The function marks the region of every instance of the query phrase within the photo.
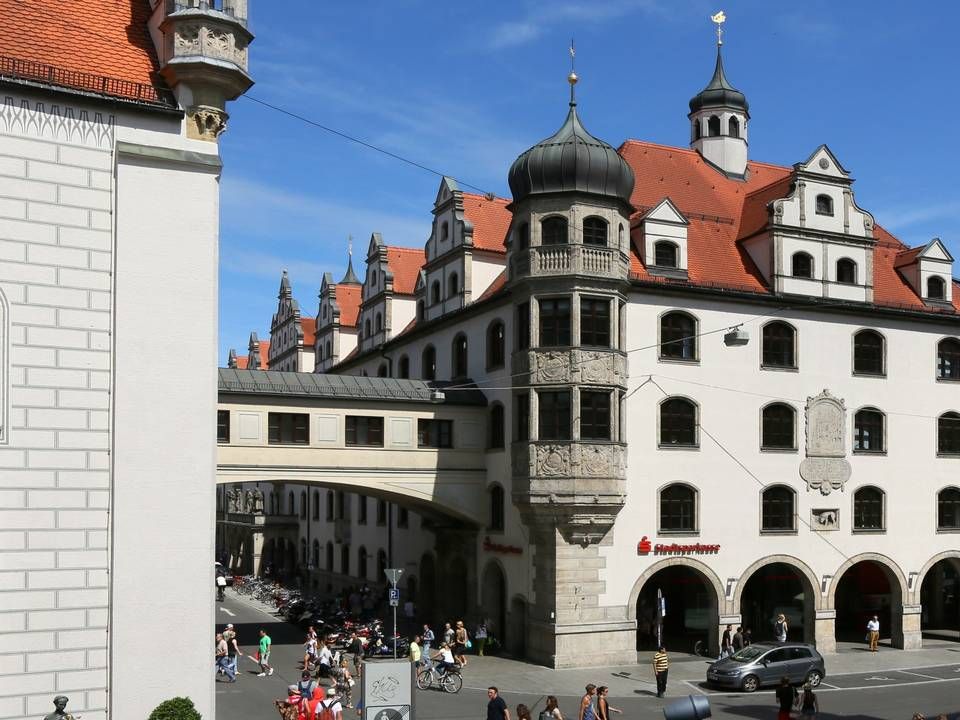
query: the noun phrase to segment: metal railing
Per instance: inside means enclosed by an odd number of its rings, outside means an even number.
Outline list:
[[[186,10],[213,10],[230,16],[245,25],[247,21],[247,5],[246,0],[168,0],[168,13]]]

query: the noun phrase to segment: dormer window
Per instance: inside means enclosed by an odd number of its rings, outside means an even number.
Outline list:
[[[583,243],[586,245],[603,246],[607,246],[607,222],[601,218],[597,217],[589,217],[584,220],[583,237]]]
[[[449,276],[448,285],[448,297],[455,297],[459,292],[459,281],[457,273],[453,273]]]
[[[448,240],[449,234],[449,225],[447,222],[443,222],[441,228],[441,241],[445,241]]]
[[[654,246],[654,265],[658,267],[677,268],[678,264],[678,247],[673,243],[665,241],[657,241]]]
[[[854,261],[848,258],[842,258],[836,262],[836,283],[847,284],[853,285],[857,283],[857,267]]]
[[[366,337],[370,337],[372,335],[371,328],[371,323],[369,319],[366,319],[364,325],[364,333]]]
[[[938,276],[930,276],[927,280],[927,298],[931,300],[946,300],[946,288],[944,280]]]
[[[377,271],[373,270],[371,274],[371,285],[375,287],[377,284]]]
[[[830,216],[834,216],[833,200],[829,195],[823,194],[817,195],[815,200],[816,214],[821,215]]]
[[[441,292],[440,285],[439,281],[434,281],[431,286],[431,300],[432,304],[436,304],[440,302],[441,298]]]
[[[321,315],[323,319],[326,319],[327,315],[327,307],[328,306],[324,305],[321,310]]]
[[[740,138],[740,124],[739,120],[735,117],[730,117],[728,124],[728,135],[733,138]]]
[[[559,216],[552,216],[545,219],[541,222],[541,244],[545,246],[550,245],[566,244],[568,242],[567,231],[567,222],[566,218]]]
[[[375,328],[376,332],[380,332],[383,328],[383,319],[381,313],[377,313],[375,319]]]
[[[797,252],[792,257],[792,276],[798,278],[802,278],[813,279],[813,260],[812,256],[804,252]]]
[[[708,137],[716,137],[721,135],[721,122],[719,116],[711,116],[708,121]]]

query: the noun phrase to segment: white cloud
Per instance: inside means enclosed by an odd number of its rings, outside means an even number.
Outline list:
[[[885,227],[891,230],[908,228],[917,225],[947,218],[954,219],[960,212],[960,201],[953,200],[922,205],[914,205],[888,209],[877,214],[878,221]]]
[[[490,46],[495,49],[521,45],[534,40],[540,36],[544,27],[529,21],[509,21],[495,26],[490,39]]]

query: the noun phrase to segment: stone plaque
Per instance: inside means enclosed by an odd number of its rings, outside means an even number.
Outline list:
[[[839,530],[839,508],[830,508],[828,509],[811,509],[811,528],[815,531],[826,531]]]
[[[806,481],[809,490],[819,490],[823,495],[827,495],[833,490],[842,490],[851,474],[851,467],[845,459],[846,451],[845,431],[846,427],[845,408],[843,400],[836,398],[826,389],[817,396],[808,398],[805,411],[806,419],[806,458],[802,462],[799,469],[801,477]]]

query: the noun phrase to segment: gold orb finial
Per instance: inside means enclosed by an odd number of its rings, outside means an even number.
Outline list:
[[[567,78],[570,85],[572,86],[577,84],[578,80],[578,76],[575,72],[571,71]]]

